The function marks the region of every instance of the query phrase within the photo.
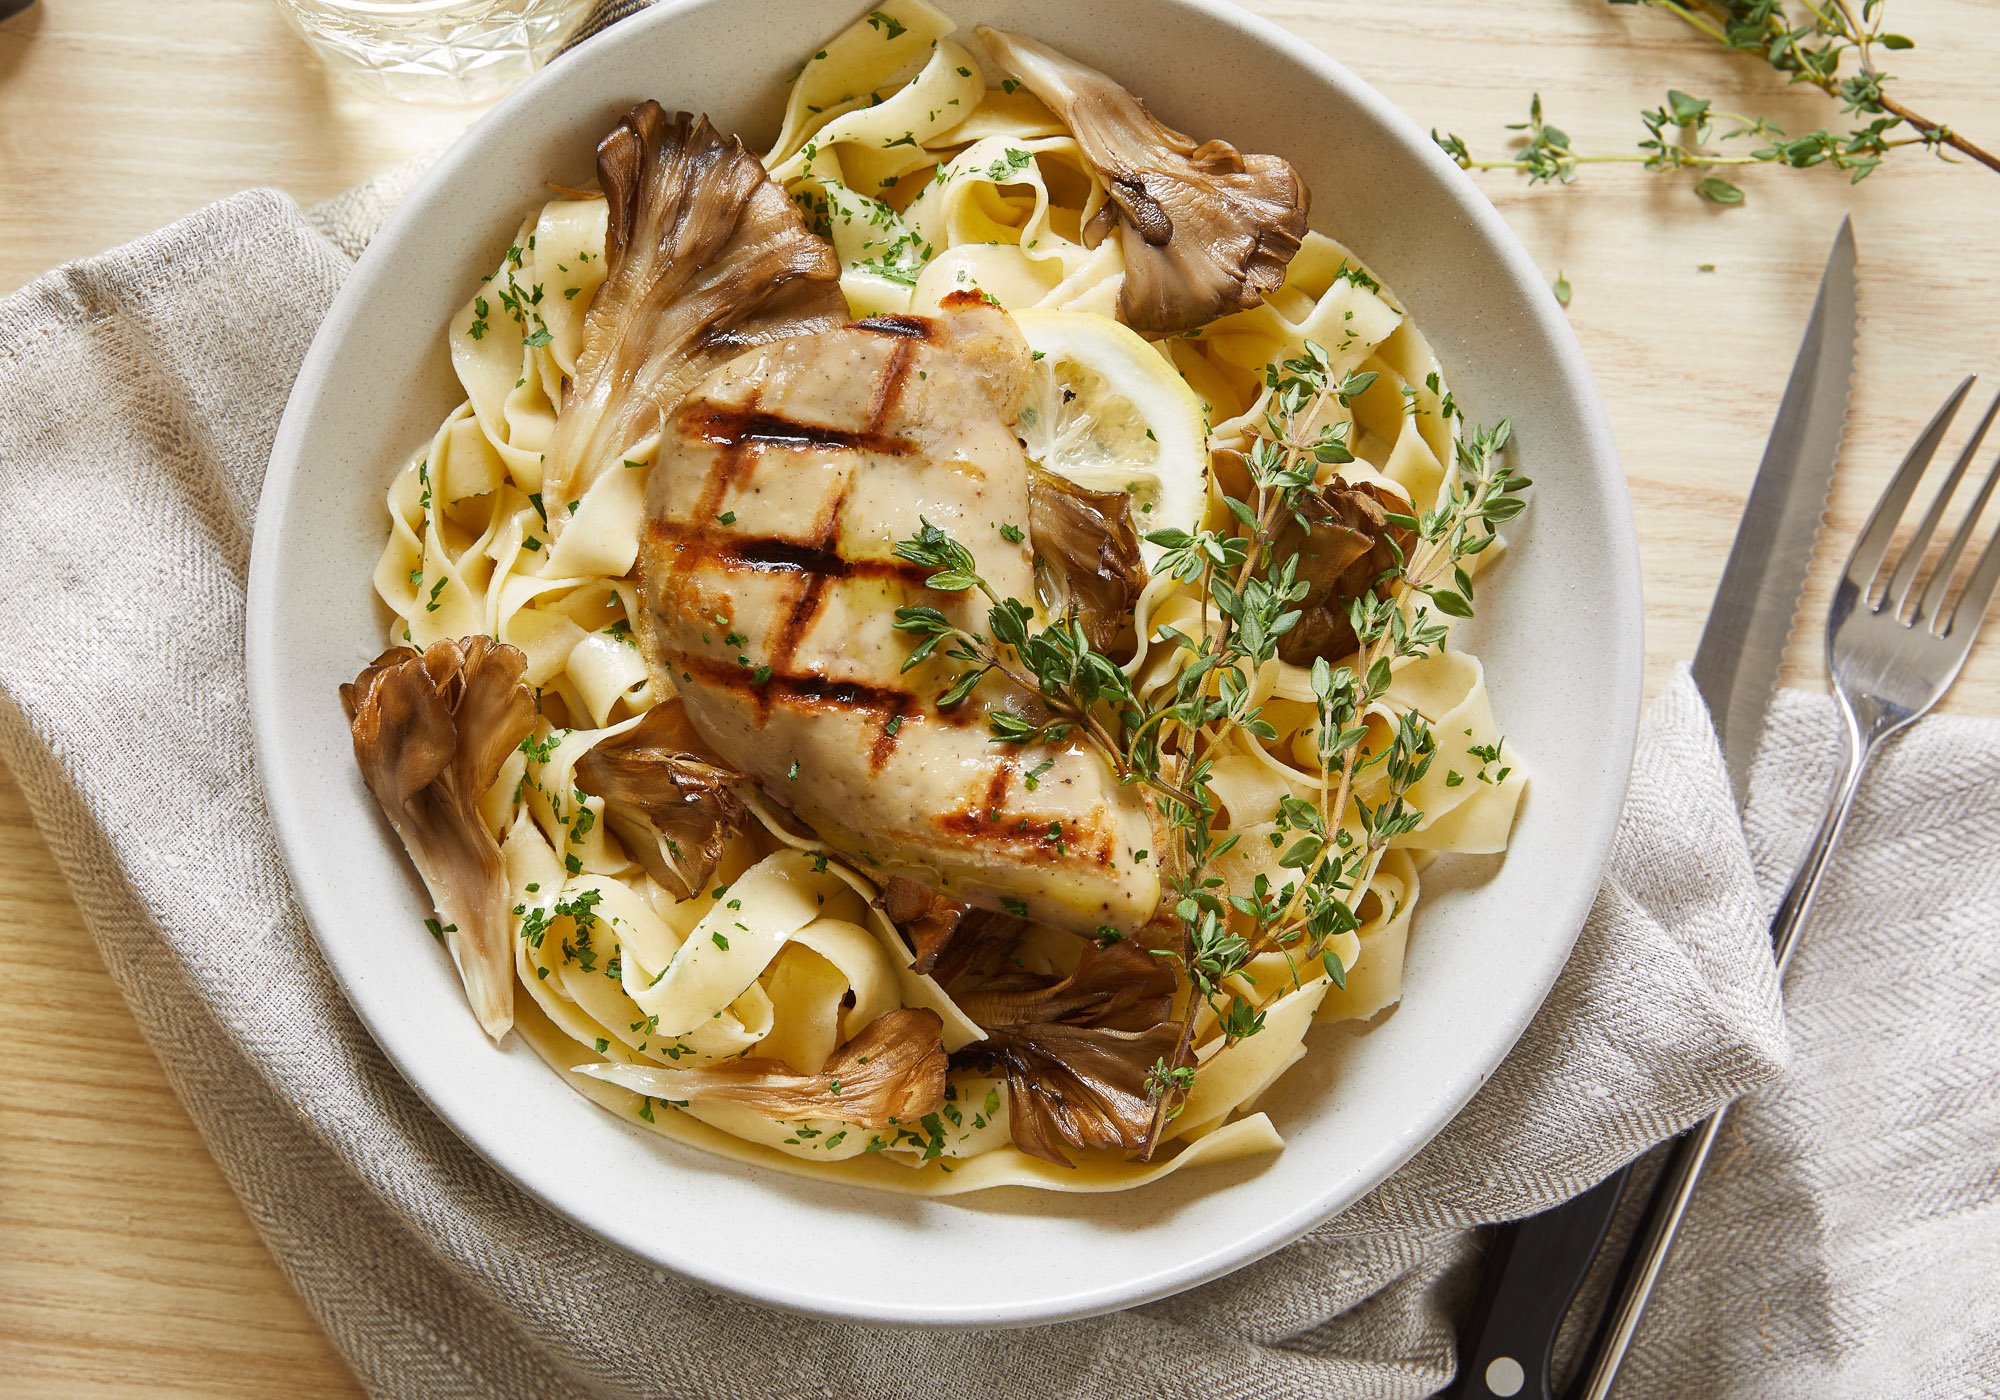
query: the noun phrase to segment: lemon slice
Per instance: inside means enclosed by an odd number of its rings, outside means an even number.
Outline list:
[[[1209,460],[1202,403],[1171,364],[1139,335],[1117,321],[1094,313],[1025,308],[1011,313],[1036,357],[1016,431],[1032,461],[1091,490],[1128,492],[1145,562],[1151,569],[1163,550],[1142,537],[1161,529],[1197,530],[1206,505]]]

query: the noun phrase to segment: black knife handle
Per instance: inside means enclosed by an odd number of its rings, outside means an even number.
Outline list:
[[[1605,1237],[1630,1171],[1629,1164],[1577,1197],[1540,1214],[1499,1227],[1490,1241],[1475,1298],[1461,1334],[1459,1374],[1449,1394],[1457,1400],[1553,1400],[1553,1351],[1559,1329]]]

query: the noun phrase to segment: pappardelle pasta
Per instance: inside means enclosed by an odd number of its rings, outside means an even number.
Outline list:
[[[1306,225],[1307,191],[1286,162],[1172,132],[1112,80],[1024,37],[958,28],[921,0],[890,0],[804,57],[776,141],[759,161],[706,123],[643,103],[599,147],[600,194],[566,193],[531,211],[448,329],[463,401],[388,488],[389,535],[373,583],[390,610],[389,650],[344,690],[364,775],[424,876],[477,1016],[496,1038],[514,1030],[583,1093],[618,1115],[713,1152],[883,1189],[944,1195],[1002,1185],[1104,1191],[1283,1145],[1259,1099],[1299,1059],[1315,1022],[1368,1020],[1395,1003],[1423,869],[1437,853],[1503,851],[1526,775],[1491,714],[1479,660],[1447,643],[1528,484],[1503,463],[1507,432],[1466,426],[1420,330],[1357,254]]]

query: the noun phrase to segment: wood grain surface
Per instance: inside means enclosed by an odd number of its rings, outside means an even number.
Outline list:
[[[1504,171],[1479,178],[1551,279],[1564,272],[1575,291],[1569,316],[1595,369],[1628,472],[1644,555],[1649,691],[1692,651],[1808,309],[1814,282],[1841,212],[1853,212],[1862,253],[1864,332],[1845,459],[1804,615],[1819,619],[1848,541],[1907,444],[1958,376],[1998,371],[2000,175],[1905,152],[1858,188],[1833,171],[1751,170],[1744,207],[1722,210],[1695,197],[1690,177],[1591,167],[1573,189],[1534,188]],[[0,1082],[0,1389],[20,1396],[346,1396],[360,1391],[258,1241],[123,1008],[11,779],[0,773]],[[0,294],[65,260],[113,246],[247,184],[277,185],[309,203],[445,144],[476,112],[385,105],[331,85],[267,0],[51,0],[0,27]],[[1675,86],[1802,131],[1838,119],[1833,103],[1704,44],[1667,16],[1592,0],[1256,0],[1250,7],[1344,62],[1424,125],[1457,131],[1479,152],[1499,152],[1535,90],[1581,150],[1628,150],[1641,133],[1636,113]],[[2000,8],[1985,0],[1894,0],[1894,25],[1920,46],[1892,56],[1905,99],[1991,146],[2000,139]],[[1988,640],[1948,703],[1964,713],[2000,714],[2000,645]],[[1792,684],[1821,685],[1817,626],[1800,626],[1786,673]]]

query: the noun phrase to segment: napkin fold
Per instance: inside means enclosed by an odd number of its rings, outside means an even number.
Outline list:
[[[254,775],[242,647],[244,581],[257,494],[289,385],[325,307],[392,197],[379,189],[306,214],[274,191],[236,195],[123,249],[58,269],[0,304],[0,742],[108,966],[196,1124],[280,1265],[371,1392],[388,1397],[635,1395],[1426,1395],[1447,1381],[1484,1226],[1568,1197],[1721,1103],[1744,1093],[1626,1372],[1621,1397],[1966,1393],[2000,1370],[2000,723],[1928,720],[1890,750],[1862,798],[1781,1006],[1764,921],[1823,807],[1836,740],[1828,701],[1782,694],[1739,823],[1706,712],[1683,672],[1648,712],[1629,799],[1601,891],[1569,966],[1518,1047],[1459,1118],[1376,1192],[1294,1245],[1227,1278],[1162,1302],[1091,1321],[1009,1332],[932,1333],[821,1323],[713,1293],[606,1246],[526,1197],[433,1117],[370,1041],[332,983],[294,903]]]

